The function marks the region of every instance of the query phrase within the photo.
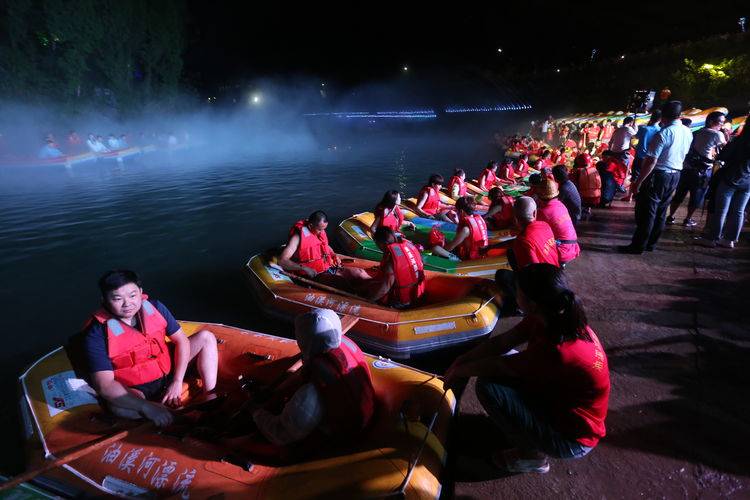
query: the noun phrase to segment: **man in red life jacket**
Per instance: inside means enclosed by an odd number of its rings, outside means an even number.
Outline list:
[[[390,229],[382,227],[375,232],[374,241],[383,252],[383,257],[380,264],[381,279],[377,288],[369,297],[373,300],[382,302],[389,306],[401,308],[411,305],[423,295],[425,290],[425,277],[423,263],[419,250],[409,241],[401,239]]]
[[[523,196],[516,199],[514,206],[514,216],[516,224],[520,231],[513,243],[512,248],[513,259],[509,256],[509,261],[514,270],[519,269],[533,263],[547,263],[559,267],[559,256],[556,241],[551,227],[545,222],[537,220],[537,204],[531,197]]]
[[[327,215],[322,211],[315,211],[305,220],[301,220],[294,224],[290,230],[288,242],[278,259],[278,263],[284,270],[328,284],[346,288],[352,288],[358,280],[369,280],[370,276],[363,269],[342,267],[341,261],[338,256],[329,245],[326,229],[328,225]]]
[[[511,157],[506,157],[502,162],[498,170],[498,174],[497,181],[504,183],[515,183],[515,172],[513,166],[513,161]]]
[[[475,213],[476,201],[470,196],[466,196],[459,199],[456,204],[456,208],[459,215],[459,222],[454,239],[443,247],[440,245],[433,246],[432,253],[448,258],[455,258],[456,256],[461,260],[471,260],[481,258],[483,249],[488,246],[488,236],[486,223],[482,217]]]
[[[205,391],[212,391],[216,385],[218,361],[216,339],[210,331],[204,330],[187,337],[168,309],[158,301],[143,294],[139,278],[133,271],[115,270],[105,274],[98,282],[103,301],[101,308],[93,314],[82,333],[80,348],[82,352],[76,354],[85,364],[93,387],[114,414],[124,418],[136,419],[144,417],[161,426],[171,424],[172,416],[167,406],[175,407],[180,405],[185,373],[189,363],[195,360]],[[168,337],[174,346],[174,359],[170,354],[164,336]]]
[[[529,171],[530,167],[528,163],[528,155],[524,153],[519,155],[516,167],[515,168],[517,176],[523,177],[527,175]]]
[[[259,431],[273,446],[259,446],[259,451],[275,456],[303,455],[329,443],[353,440],[368,428],[375,412],[377,402],[367,359],[357,345],[341,333],[341,323],[337,314],[328,309],[315,309],[299,316],[295,319],[295,336],[302,355],[301,363],[296,364],[294,374],[281,385],[277,390],[291,395],[279,413],[265,408],[254,410],[252,417]]]
[[[417,210],[420,215],[430,218],[452,222],[456,222],[455,215],[453,212],[453,207],[441,202],[440,197],[440,191],[444,182],[443,176],[437,174],[432,174],[428,180],[428,184],[421,189],[417,197]]]

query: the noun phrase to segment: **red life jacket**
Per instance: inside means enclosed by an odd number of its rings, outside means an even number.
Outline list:
[[[501,198],[503,204],[501,210],[500,210],[491,216],[495,229],[503,229],[513,225],[513,205],[514,201],[511,196],[502,196]]]
[[[515,177],[513,168],[512,164],[502,164],[499,170],[499,179],[509,181],[514,181]]]
[[[459,186],[459,191],[458,196],[461,197],[465,196],[467,192],[465,181],[459,177],[454,175],[451,178],[448,184],[448,193],[452,195],[455,184]]]
[[[365,430],[372,419],[375,411],[376,398],[368,363],[363,353],[355,343],[346,337],[342,337],[339,347],[317,355],[305,363],[311,382],[314,384],[325,410],[323,425],[326,429],[335,433],[335,437],[342,438],[355,436]]]
[[[486,223],[482,217],[477,214],[462,217],[457,228],[457,233],[461,231],[464,227],[468,227],[470,234],[461,243],[457,249],[457,255],[463,260],[478,259],[482,257],[480,250],[488,245],[488,236]]]
[[[516,170],[517,173],[522,174],[528,172],[529,168],[527,161],[523,160],[519,160],[518,163]]]
[[[420,192],[418,198],[418,202],[426,192],[428,194],[427,199],[424,204],[421,210],[426,213],[430,215],[434,215],[438,212],[440,204],[440,197],[438,191],[434,187],[430,186],[424,186]]]
[[[139,319],[141,330],[136,329],[116,318],[107,310],[103,307],[94,313],[92,319],[105,327],[108,347],[108,354],[113,366],[115,380],[128,387],[148,383],[169,374],[171,370],[171,358],[165,340],[167,321],[149,301],[144,293]]]
[[[297,257],[296,262],[312,269],[319,273],[327,271],[333,263],[333,259],[328,241],[327,235],[324,230],[319,234],[313,233],[308,227],[305,220],[301,220],[294,224],[290,231],[290,237],[295,234],[299,234],[300,240],[298,248],[296,253]]]
[[[487,191],[492,188],[495,184],[497,178],[494,172],[488,168],[485,168],[480,176],[480,181],[483,176],[485,178],[484,185],[479,187],[483,189],[483,190]]]
[[[386,216],[385,212],[385,208],[378,206],[375,213],[381,217],[380,227],[385,227],[397,232],[399,231],[404,219],[404,217],[398,205],[396,205]]]
[[[409,305],[422,296],[425,290],[425,278],[422,259],[420,253],[412,243],[405,239],[387,246],[381,264],[382,269],[390,262],[393,269],[395,281],[387,297],[387,303],[395,305]]]

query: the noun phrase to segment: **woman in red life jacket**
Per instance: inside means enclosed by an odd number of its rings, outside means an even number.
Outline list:
[[[425,217],[452,222],[456,222],[455,214],[453,211],[453,207],[440,201],[440,191],[444,182],[443,176],[436,174],[432,174],[428,180],[428,184],[421,189],[418,195],[416,208],[419,214]]]
[[[509,157],[505,157],[497,171],[497,181],[506,184],[510,184],[515,183],[515,172],[513,166],[513,160]]]
[[[588,323],[585,311],[579,299],[570,289],[561,270],[551,264],[532,264],[516,273],[517,302],[525,316],[519,324],[503,334],[488,339],[467,353],[457,358],[445,374],[445,386],[455,389],[471,376],[478,376],[476,390],[479,401],[513,448],[495,451],[492,456],[493,464],[505,472],[514,473],[534,472],[543,473],[549,470],[548,456],[565,459],[580,458],[588,454],[606,434],[605,422],[610,391],[610,381],[607,356],[599,339]],[[516,352],[525,343],[525,350]]]
[[[497,181],[497,177],[496,172],[499,164],[495,161],[490,161],[485,168],[481,173],[478,181],[478,185],[482,190],[487,191],[496,185]]]
[[[504,194],[503,189],[499,187],[495,187],[490,190],[488,197],[491,203],[488,211],[485,216],[486,221],[492,229],[497,230],[506,229],[514,225],[513,210],[513,197]]]
[[[369,426],[376,411],[377,400],[367,359],[357,345],[341,333],[341,323],[337,313],[328,309],[314,309],[295,318],[295,336],[303,358],[289,370],[291,374],[277,389],[271,401],[265,407],[252,411],[252,418],[261,434],[268,442],[255,442],[242,448],[252,456],[265,456],[282,462],[319,452],[321,447],[341,445],[355,441]]]
[[[544,150],[539,159],[535,165],[535,168],[540,171],[548,167],[554,166],[551,160],[551,152],[548,150]],[[551,171],[550,174],[551,177]]]
[[[519,155],[517,164],[515,168],[517,176],[522,177],[528,175],[530,167],[528,163],[528,156],[525,152]]]
[[[342,267],[341,261],[338,256],[329,245],[326,229],[328,225],[327,215],[322,211],[315,211],[305,220],[299,221],[292,226],[287,244],[278,259],[279,265],[285,270],[335,286],[351,289],[356,288],[359,281],[369,281],[370,277],[364,269]]]
[[[369,299],[383,303],[390,307],[402,308],[411,305],[423,295],[425,290],[425,276],[422,258],[418,249],[410,242],[399,237],[395,232],[388,228],[382,227],[374,234],[374,241],[383,252],[383,257],[380,264],[380,277],[378,286],[370,295]]]
[[[455,200],[459,199],[467,194],[467,189],[465,181],[466,175],[464,170],[456,168],[449,182],[447,188],[450,197]]]
[[[488,238],[486,222],[480,215],[475,213],[476,202],[472,196],[466,196],[459,199],[456,204],[459,220],[454,239],[444,246],[437,245],[432,248],[432,252],[437,255],[447,258],[455,258],[456,256],[461,260],[470,260],[482,258],[482,252],[488,244]]]
[[[210,331],[202,330],[188,338],[167,308],[144,294],[138,276],[130,270],[113,270],[103,275],[99,282],[102,299],[102,307],[92,315],[81,334],[75,338],[73,357],[83,363],[75,368],[88,374],[92,386],[115,415],[131,419],[147,418],[159,426],[169,425],[173,418],[166,406],[180,407],[185,373],[189,363],[195,359],[205,391],[212,391],[216,385],[218,361],[216,339]],[[171,356],[165,341],[167,335],[174,346],[174,357]]]
[[[400,192],[394,190],[389,190],[384,195],[381,201],[376,207],[374,213],[374,220],[370,228],[371,233],[374,234],[380,226],[389,228],[395,232],[400,233],[401,226],[405,224],[413,230],[417,227],[412,222],[404,221],[404,217],[399,206],[401,202]]]

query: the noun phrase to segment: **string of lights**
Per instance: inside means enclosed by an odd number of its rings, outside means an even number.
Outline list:
[[[364,111],[340,112],[324,112],[306,113],[302,116],[318,117],[323,116],[343,118],[402,118],[406,119],[411,118],[437,118],[437,114],[435,110],[431,109],[419,109],[415,110],[389,111],[362,112]],[[448,107],[443,110],[446,113],[476,113],[497,112],[527,110],[532,109],[532,105],[522,104],[515,104],[511,105],[480,106],[472,107]]]

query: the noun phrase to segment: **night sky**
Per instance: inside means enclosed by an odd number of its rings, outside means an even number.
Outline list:
[[[306,5],[190,0],[188,6],[186,70],[189,77],[198,87],[210,87],[260,76],[307,75],[342,84],[357,84],[396,75],[406,63],[413,71],[423,68],[448,68],[467,65],[487,69],[500,68],[509,61],[523,69],[563,66],[588,61],[593,47],[599,49],[598,57],[614,57],[665,43],[698,39],[712,35],[739,31],[738,17],[750,15],[750,1],[740,0],[715,2],[673,1],[634,2],[543,2],[537,1],[497,2],[490,7],[469,2],[452,2],[445,6],[425,2],[418,8],[406,2],[392,4],[359,2],[337,7],[318,3]],[[626,5],[616,11],[609,5]]]

